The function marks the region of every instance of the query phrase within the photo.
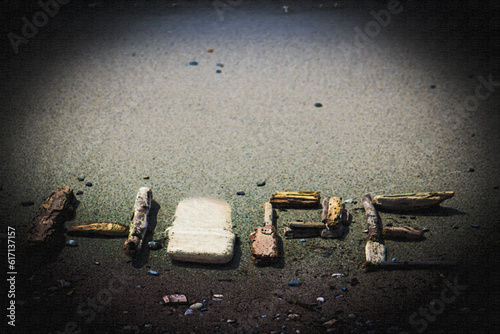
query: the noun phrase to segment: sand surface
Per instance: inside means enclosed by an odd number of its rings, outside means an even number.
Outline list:
[[[33,20],[41,10],[38,4],[2,2],[2,53],[0,90],[1,178],[2,254],[6,254],[8,225],[16,229],[16,327],[8,326],[9,332],[124,333],[322,333],[328,330],[322,323],[335,318],[335,332],[493,332],[498,315],[498,243],[500,196],[499,160],[500,88],[498,21],[489,2],[459,5],[454,2],[403,1],[378,23],[373,14],[389,10],[385,1],[176,1],[73,1],[65,5],[14,52],[8,33],[22,35],[23,17]],[[49,263],[33,264],[20,247],[35,213],[46,197],[64,184],[81,191],[75,217],[67,225],[82,221],[113,221],[128,224],[138,188],[145,186],[153,188],[152,223],[154,230],[147,238],[163,242],[164,249],[145,252],[132,262],[122,251],[124,239],[74,238],[80,246],[63,248]],[[322,195],[354,200],[345,206],[355,218],[342,240],[286,240],[282,228],[292,219],[319,220],[320,211],[278,211],[281,257],[278,265],[260,268],[251,264],[248,237],[254,227],[263,225],[263,205],[275,191],[321,190]],[[381,213],[382,223],[428,229],[424,242],[386,242],[388,259],[460,262],[454,270],[381,271],[370,273],[363,271],[366,219],[360,200],[362,195],[454,190],[455,196],[433,212],[406,214]],[[167,255],[165,235],[179,201],[193,195],[225,200],[231,205],[234,231],[238,236],[233,260],[226,267],[172,262]],[[193,302],[205,302],[206,311],[184,316],[187,306],[160,306],[163,294],[183,293]],[[465,286],[452,301],[443,303],[443,292],[452,284]],[[71,287],[55,289],[59,279],[71,282]],[[300,280],[300,287],[287,286],[290,280]],[[211,300],[213,294],[224,294],[221,301]],[[34,201],[33,206],[21,206],[22,201]],[[147,270],[159,271],[159,276],[147,275]],[[343,278],[331,277],[334,272],[347,275]],[[286,320],[289,314],[298,314],[299,318]],[[289,5],[286,15],[281,6]]]

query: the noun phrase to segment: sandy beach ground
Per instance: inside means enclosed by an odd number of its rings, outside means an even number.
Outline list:
[[[2,308],[2,326],[9,333],[391,333],[482,333],[498,331],[499,274],[500,176],[499,158],[500,88],[498,22],[492,2],[416,1],[187,1],[71,1],[43,9],[39,3],[2,1],[2,60],[0,64],[0,155],[1,255],[7,261],[8,228],[15,228],[15,296],[5,301],[15,300],[15,327],[8,324],[10,311]],[[151,217],[154,231],[146,238],[163,242],[163,249],[155,251],[147,249],[133,262],[123,252],[124,239],[74,238],[80,246],[64,248],[46,263],[32,263],[21,246],[35,213],[46,197],[64,184],[81,191],[75,216],[67,225],[85,221],[112,221],[128,224],[139,187],[152,187],[154,203]],[[319,220],[320,211],[279,211],[280,261],[276,266],[256,267],[251,263],[248,235],[263,222],[263,205],[275,191],[321,190],[322,195],[354,200],[346,205],[355,219],[341,240],[285,239],[282,231],[287,222],[298,219]],[[234,231],[238,236],[233,260],[225,267],[172,262],[166,254],[164,231],[170,225],[178,202],[194,195],[226,200],[231,206]],[[365,195],[454,190],[455,196],[435,211],[407,214],[381,213],[382,223],[428,229],[422,242],[386,242],[388,260],[458,261],[454,269],[423,270],[363,271],[366,221],[360,198]],[[161,306],[163,294],[184,293],[191,302],[203,302],[207,311],[183,315],[189,306]],[[72,283],[69,287],[60,287],[59,279]],[[289,287],[291,280],[300,280],[301,286]],[[223,294],[222,300],[212,300],[213,294]],[[156,270],[160,276],[147,275],[147,270]],[[10,278],[7,263],[2,270]],[[32,200],[33,206],[20,205]]]

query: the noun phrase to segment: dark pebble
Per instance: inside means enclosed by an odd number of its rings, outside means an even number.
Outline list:
[[[78,190],[76,194],[77,195],[82,195],[84,192],[82,190]]]
[[[136,55],[136,53],[134,52],[130,55],[133,57],[137,56]]]
[[[34,203],[33,201],[24,201],[20,203],[22,204],[21,205],[25,207],[27,206],[31,206],[35,204]]]
[[[475,228],[479,228],[480,226],[476,224],[472,224],[471,227]]]
[[[241,196],[245,195],[245,192],[243,191],[239,191],[235,193],[237,194],[235,195],[240,195]]]
[[[91,187],[92,187],[93,184],[91,182],[88,182],[87,181],[86,186]]]
[[[78,181],[82,182],[82,180],[83,182],[85,178],[83,177],[78,177]]]
[[[190,66],[197,66],[198,64],[198,62],[194,61],[192,61],[187,64]]]
[[[219,67],[223,68],[225,66],[221,63],[216,63],[216,66]]]
[[[453,229],[457,229],[460,228],[456,225],[453,225],[452,228]]]
[[[497,186],[494,186],[493,189],[498,190],[499,188],[498,184]]]
[[[148,176],[143,176],[143,179],[147,180],[151,178]]]
[[[469,172],[474,172],[475,170],[475,169],[471,167],[471,168],[468,169]]]
[[[431,89],[435,89],[436,87],[436,85],[431,85],[430,87]]]
[[[266,182],[265,181],[261,181],[257,183],[257,186],[261,187],[266,185]]]
[[[314,106],[318,108],[323,106],[322,105],[321,103],[320,103],[315,103]]]
[[[219,73],[217,74],[221,73],[221,70],[216,70],[216,73]]]
[[[300,281],[291,281],[287,284],[290,286],[297,286],[301,285]]]

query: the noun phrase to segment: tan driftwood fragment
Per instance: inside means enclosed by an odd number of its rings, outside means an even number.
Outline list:
[[[108,222],[98,223],[100,222],[82,222],[75,225],[69,226],[67,228],[67,234],[75,236],[94,236],[117,237],[127,237],[129,234],[129,227],[118,223]]]
[[[133,256],[140,252],[142,247],[142,243],[148,228],[148,216],[152,200],[152,189],[145,187],[141,187],[137,193],[132,220],[128,238],[124,245],[124,250],[127,255]]]
[[[319,207],[320,203],[320,192],[308,191],[300,191],[298,192],[278,192],[272,195],[270,202],[274,208],[289,209],[315,209]]]
[[[366,263],[367,264],[377,265],[386,261],[386,250],[384,244],[378,241],[375,241],[369,240],[366,245],[365,247]]]
[[[445,192],[438,192],[416,193],[400,194],[377,196],[373,199],[373,203],[378,209],[393,211],[413,211],[425,209],[437,206],[445,200],[454,197],[454,191],[447,191]]]
[[[422,240],[424,237],[424,231],[409,227],[384,227],[383,232],[384,239],[395,240]]]

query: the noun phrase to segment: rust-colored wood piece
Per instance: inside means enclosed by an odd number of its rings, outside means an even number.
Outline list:
[[[320,205],[320,192],[314,191],[301,191],[297,192],[278,192],[272,195],[270,202],[274,208],[287,209],[317,209]]]
[[[28,248],[45,249],[64,246],[65,238],[64,234],[65,232],[64,223],[74,215],[74,207],[76,203],[76,198],[71,188],[65,185],[50,195],[40,207],[37,212],[32,222],[26,238],[24,244]]]

